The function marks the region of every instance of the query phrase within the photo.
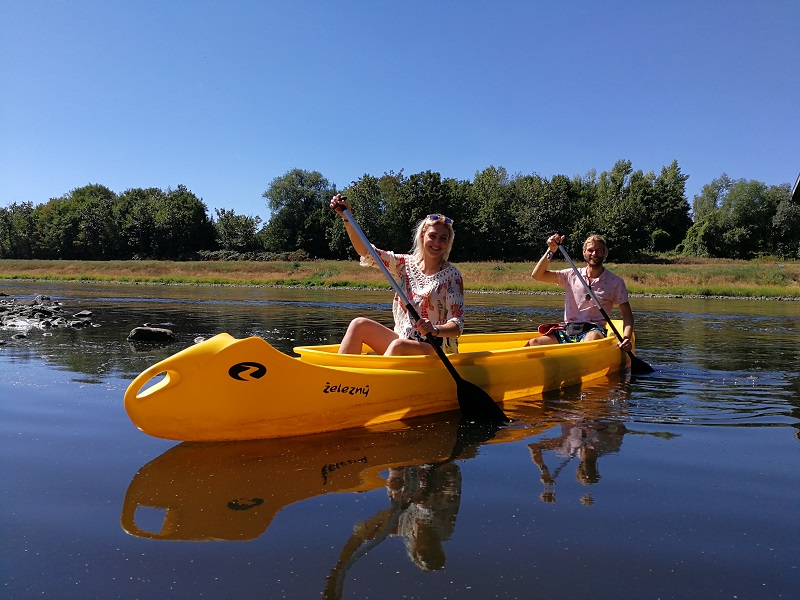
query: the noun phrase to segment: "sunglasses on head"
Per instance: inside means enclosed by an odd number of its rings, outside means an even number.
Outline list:
[[[431,214],[427,215],[427,220],[437,221],[441,220],[446,224],[454,224],[454,221],[450,218],[442,215],[436,214]]]

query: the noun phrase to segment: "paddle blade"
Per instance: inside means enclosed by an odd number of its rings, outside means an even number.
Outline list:
[[[636,375],[649,374],[655,371],[651,366],[644,361],[640,359],[630,352],[628,352],[631,359],[631,373]]]
[[[497,423],[510,421],[502,410],[486,392],[476,385],[463,379],[459,376],[456,380],[457,386],[458,404],[463,415],[468,421],[483,422],[492,422]]]
[[[485,422],[473,421],[468,419],[462,415],[457,431],[457,437],[450,455],[446,460],[439,464],[445,464],[458,459],[465,453],[468,448],[477,447],[494,438],[503,425],[503,422]]]

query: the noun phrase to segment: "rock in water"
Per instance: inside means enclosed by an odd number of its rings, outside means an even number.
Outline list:
[[[170,330],[165,328],[151,327],[135,327],[130,333],[127,339],[129,341],[160,342],[171,342],[175,340],[175,334]]]

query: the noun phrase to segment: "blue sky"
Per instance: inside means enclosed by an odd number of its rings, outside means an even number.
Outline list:
[[[505,167],[510,174],[577,175],[610,169],[618,159],[631,159],[634,169],[657,172],[675,159],[688,179],[688,200],[721,174],[773,184],[793,183],[800,171],[800,4],[797,0],[655,1],[397,1],[114,1],[0,0],[0,207],[27,200],[39,204],[89,183],[100,183],[118,192],[137,187],[188,187],[209,206],[268,218],[264,194],[271,181],[295,167],[320,172],[340,189],[364,175],[404,170],[407,175],[429,169],[463,181],[491,165]]]

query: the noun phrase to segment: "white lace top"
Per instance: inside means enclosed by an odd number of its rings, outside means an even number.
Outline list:
[[[411,255],[394,253],[375,248],[383,263],[422,318],[426,318],[438,327],[452,321],[458,324],[459,332],[463,332],[464,322],[464,295],[463,278],[458,269],[445,261],[439,271],[433,275],[425,275]],[[393,302],[394,330],[402,339],[426,340],[414,327],[412,320],[401,300],[395,295]],[[458,339],[453,337],[442,337],[443,348],[446,353],[458,353]],[[361,257],[360,265],[377,267],[371,255]]]

